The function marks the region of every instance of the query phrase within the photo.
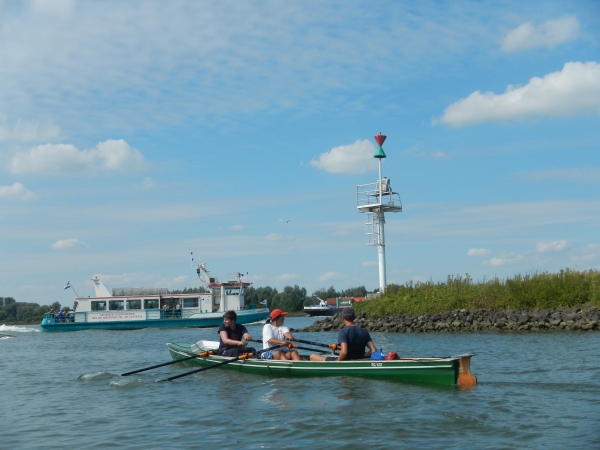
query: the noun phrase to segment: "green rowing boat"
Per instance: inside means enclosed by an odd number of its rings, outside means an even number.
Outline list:
[[[348,376],[416,383],[430,383],[446,385],[471,386],[475,385],[477,380],[470,372],[470,361],[472,354],[446,357],[425,357],[421,358],[405,357],[394,360],[376,360],[366,359],[347,361],[319,361],[265,360],[252,358],[236,360],[218,367],[228,370],[235,370],[247,373],[289,377],[307,377]],[[200,341],[195,344],[166,343],[173,360],[183,359],[218,348],[218,342],[210,341]],[[187,360],[187,362],[203,367],[208,367],[234,358],[222,356],[210,355]]]

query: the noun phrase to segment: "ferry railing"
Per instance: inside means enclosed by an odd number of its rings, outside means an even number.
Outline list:
[[[63,323],[74,322],[75,320],[75,313],[68,314],[61,316],[57,314],[47,313],[44,316],[44,318],[53,318],[55,323]]]
[[[168,309],[166,310],[161,310],[161,318],[164,319],[182,318],[182,310],[172,309]]]

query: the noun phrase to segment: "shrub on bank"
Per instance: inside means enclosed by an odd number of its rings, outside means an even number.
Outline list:
[[[503,280],[496,278],[475,283],[469,276],[449,276],[446,282],[410,282],[402,286],[390,285],[386,290],[385,294],[376,299],[354,304],[355,309],[366,317],[380,318],[395,315],[409,314],[416,315],[427,313],[431,314],[460,309],[481,309],[495,311],[511,309],[524,310],[535,308],[549,309],[559,307],[571,307],[588,303],[600,307],[600,274],[597,270],[577,271],[567,269],[555,274],[545,272],[519,275]]]

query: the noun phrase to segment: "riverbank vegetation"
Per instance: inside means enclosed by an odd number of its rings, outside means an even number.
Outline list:
[[[571,307],[588,303],[596,307],[600,307],[600,274],[597,270],[577,271],[566,269],[554,274],[546,272],[518,275],[511,278],[486,280],[474,282],[469,275],[450,277],[444,282],[408,283],[404,285],[391,285],[387,287],[385,294],[376,299],[355,304],[356,312],[371,318],[382,318],[387,316],[409,314],[413,315],[426,314],[433,314],[462,309],[495,311],[510,310],[530,310],[534,308],[549,309],[560,307]]]
[[[60,304],[56,302],[49,306],[41,306],[36,303],[17,302],[13,297],[0,297],[0,324],[39,324],[43,318],[44,314],[48,312],[52,309],[58,310],[60,308]]]

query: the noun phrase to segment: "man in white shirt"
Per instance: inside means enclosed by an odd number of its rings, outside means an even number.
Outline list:
[[[279,309],[274,309],[270,314],[270,323],[265,324],[263,331],[263,349],[269,348],[279,344],[285,345],[290,341],[294,340],[293,336],[287,327],[283,326],[283,323],[288,312],[284,312]],[[295,349],[283,348],[279,349],[261,353],[261,359],[286,360],[301,360],[301,357]]]

